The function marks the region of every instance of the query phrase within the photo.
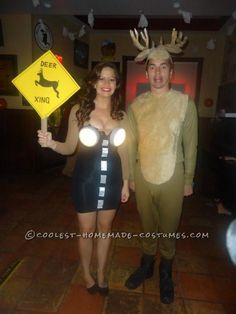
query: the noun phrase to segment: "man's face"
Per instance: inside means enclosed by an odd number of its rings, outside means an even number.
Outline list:
[[[150,59],[147,66],[146,74],[149,81],[150,85],[152,91],[162,92],[163,91],[164,92],[169,90],[169,85],[172,74],[172,71],[169,60],[160,60]]]

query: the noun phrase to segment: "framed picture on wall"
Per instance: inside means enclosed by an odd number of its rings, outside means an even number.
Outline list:
[[[0,95],[6,95],[15,96],[19,95],[19,93],[15,86],[13,85],[11,81],[16,77],[18,73],[17,66],[17,56],[15,55],[10,55],[0,54]]]
[[[176,90],[181,91],[187,94],[198,104],[199,98],[202,68],[203,58],[184,58],[178,57],[173,59],[174,63],[174,72],[173,76],[171,80],[171,84],[172,88]],[[145,63],[138,64],[134,61],[134,57],[124,56],[123,59],[123,76],[125,90],[124,91],[124,96],[126,105],[130,104],[134,98],[140,94],[149,90],[149,84],[145,74]]]
[[[4,46],[4,44],[3,33],[1,19],[0,22],[0,47],[3,46]]]
[[[90,46],[86,43],[76,39],[75,41],[74,39],[74,64],[77,66],[84,68],[88,68],[89,47]]]
[[[231,81],[233,82],[226,83],[219,86],[218,90],[217,109],[216,111],[219,116],[222,114],[226,116],[227,118],[227,114],[230,113],[234,113],[234,115],[230,117],[236,116],[236,81]]]

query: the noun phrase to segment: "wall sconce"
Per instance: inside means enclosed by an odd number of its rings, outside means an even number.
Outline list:
[[[206,48],[209,50],[214,50],[216,47],[216,40],[212,39],[210,39],[207,43]]]
[[[61,55],[55,54],[56,57],[61,64],[63,64],[63,57]]]
[[[0,109],[5,109],[7,106],[7,102],[4,98],[0,98]]]
[[[205,108],[206,107],[212,107],[214,103],[212,98],[206,98],[204,101]]]
[[[230,36],[233,34],[236,26],[236,24],[231,24],[233,25],[228,26],[227,31],[227,35]]]

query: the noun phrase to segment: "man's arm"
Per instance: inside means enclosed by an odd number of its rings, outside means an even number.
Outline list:
[[[136,121],[133,111],[131,107],[129,107],[128,110],[127,115],[128,113],[128,123],[129,121],[128,130],[128,145],[129,165],[130,179],[131,185],[131,189],[135,190],[134,189],[134,177],[135,167],[137,156],[137,149],[138,135]]]
[[[196,164],[197,151],[198,131],[198,120],[196,107],[193,101],[189,100],[188,106],[185,118],[183,129],[183,142],[184,158],[185,180],[184,195],[187,196],[191,195],[193,192],[193,180]]]

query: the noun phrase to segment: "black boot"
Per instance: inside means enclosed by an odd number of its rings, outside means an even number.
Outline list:
[[[135,289],[143,283],[145,279],[149,278],[153,276],[154,269],[155,257],[154,255],[143,254],[141,261],[140,267],[133,273],[130,276],[127,280],[126,279],[125,286],[129,289]]]
[[[174,300],[174,287],[172,279],[172,266],[173,260],[169,260],[164,258],[162,258],[159,266],[160,284],[160,296],[161,302],[165,304],[169,304],[173,302]]]

